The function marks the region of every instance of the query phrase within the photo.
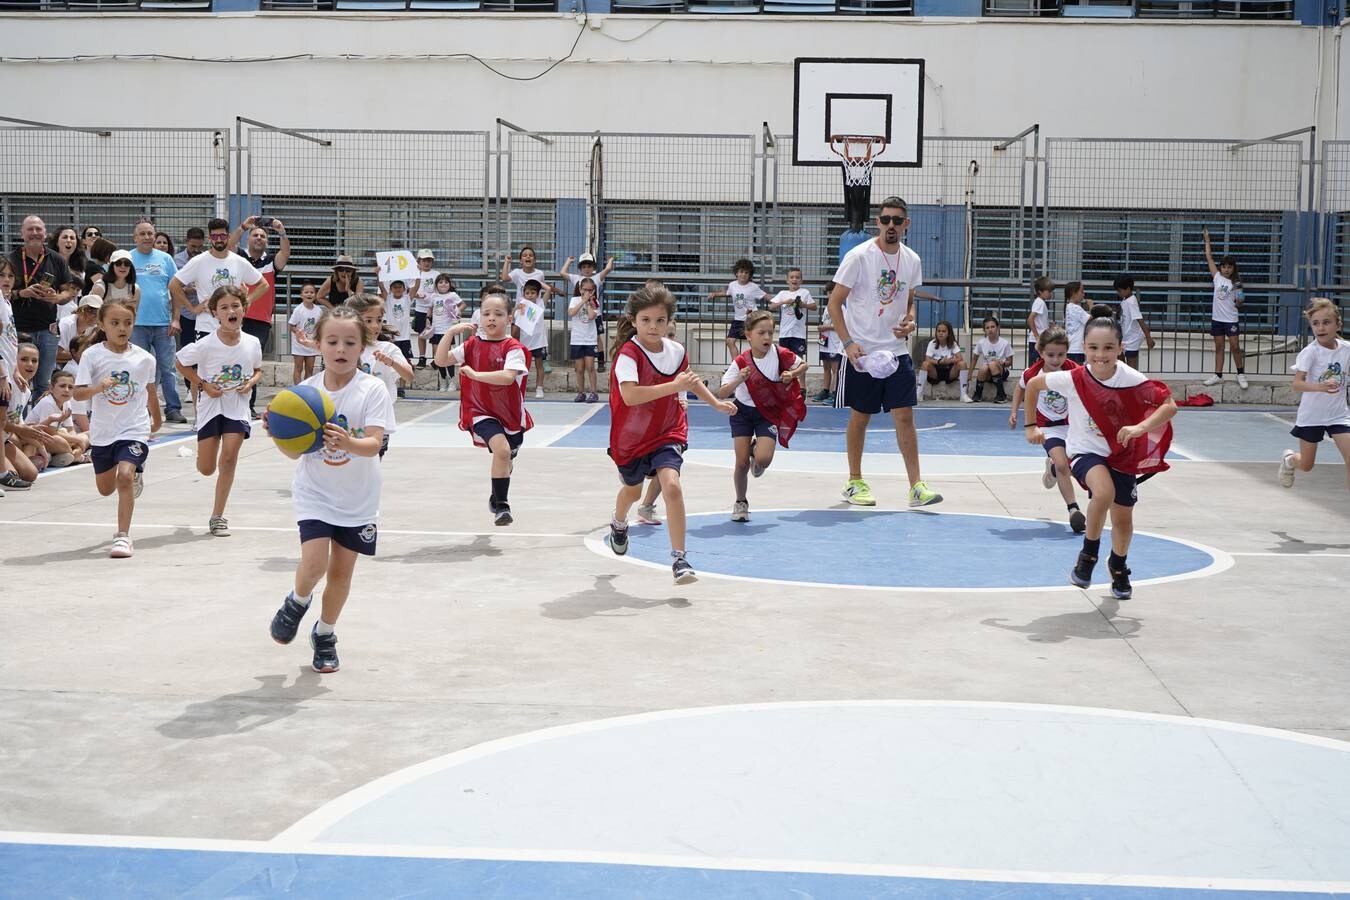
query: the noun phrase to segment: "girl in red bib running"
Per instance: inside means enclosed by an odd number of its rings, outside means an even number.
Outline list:
[[[435,364],[440,367],[461,366],[460,429],[471,432],[474,444],[488,448],[492,452],[490,510],[497,526],[509,526],[513,522],[508,497],[513,462],[523,441],[524,432],[533,427],[533,422],[524,405],[531,353],[506,332],[511,320],[505,292],[493,291],[484,295],[480,303],[479,324],[463,323],[452,327],[447,333],[451,340],[440,340],[435,349]],[[451,347],[453,335],[462,333],[472,335],[464,343]]]
[[[701,379],[690,370],[684,346],[666,337],[667,325],[675,312],[675,299],[664,286],[648,284],[630,296],[624,317],[618,323],[612,359],[609,400],[611,420],[609,454],[618,468],[621,481],[607,543],[617,556],[628,552],[628,510],[640,497],[644,480],[655,475],[666,503],[666,521],[672,549],[672,571],[676,584],[688,584],[697,578],[685,555],[685,514],[679,475],[688,434],[687,415],[679,397],[690,389],[703,401],[728,416],[737,411],[733,404],[716,398]]]
[[[1043,447],[1047,456],[1045,473],[1042,477],[1043,488],[1049,489],[1057,485],[1067,507],[1071,529],[1076,533],[1083,534],[1087,521],[1076,500],[1066,448],[1068,429],[1068,400],[1058,392],[1048,389],[1040,394],[1036,407],[1035,423],[1044,436]],[[1075,370],[1079,365],[1068,358],[1069,338],[1064,330],[1055,325],[1041,331],[1037,343],[1039,359],[1022,373],[1016,388],[1008,422],[1010,429],[1015,427],[1018,413],[1022,405],[1027,384],[1038,374]]]
[[[1096,317],[1085,326],[1084,343],[1087,365],[1072,370],[1038,374],[1026,383],[1025,416],[1028,442],[1035,444],[1045,443],[1045,432],[1036,424],[1037,404],[1042,391],[1053,390],[1068,399],[1067,451],[1073,474],[1090,496],[1083,546],[1069,579],[1079,588],[1088,588],[1099,553],[1101,535],[1109,512],[1112,526],[1112,548],[1108,563],[1113,597],[1127,600],[1132,594],[1126,558],[1133,533],[1133,508],[1137,500],[1136,483],[1169,468],[1163,457],[1171,442],[1170,420],[1178,411],[1167,386],[1116,360],[1122,350],[1122,329],[1114,317]]]
[[[749,508],[747,496],[748,474],[759,478],[772,462],[777,442],[786,448],[795,430],[807,413],[798,377],[807,369],[807,362],[786,348],[773,343],[774,322],[768,311],[757,310],[747,315],[745,325],[750,349],[735,358],[724,374],[718,396],[725,400],[733,396],[736,412],[730,419],[735,455],[733,478],[736,494],[731,521],[749,521]]]

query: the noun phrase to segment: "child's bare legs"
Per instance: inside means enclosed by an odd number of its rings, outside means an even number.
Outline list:
[[[589,375],[591,386],[590,392],[593,394],[598,394],[598,386],[597,363],[596,357],[584,357],[586,371]]]
[[[427,338],[423,335],[419,333],[418,340],[418,360],[424,360],[427,358]]]
[[[210,438],[199,442],[198,453],[198,469],[201,474],[208,476],[218,471],[215,487],[212,517],[222,517],[234,479],[238,459],[244,437],[241,433],[227,433],[219,438]]]
[[[545,382],[545,360],[536,356],[534,360],[534,365],[536,377],[536,389],[543,389]]]
[[[1064,448],[1056,446],[1050,450],[1049,456],[1055,468],[1055,474],[1058,487],[1062,497],[1067,505],[1076,503],[1076,496],[1070,463]]]
[[[1240,336],[1231,334],[1228,338],[1229,351],[1232,358],[1235,369],[1240,370],[1244,368],[1244,354],[1240,344]]]
[[[301,546],[301,558],[296,571],[294,592],[296,597],[305,598],[312,594],[320,579],[326,577],[322,603],[321,620],[328,625],[335,625],[349,596],[353,571],[358,554],[327,538],[317,538],[304,542]]]
[[[1224,344],[1225,340],[1223,336],[1217,335],[1213,337],[1214,349],[1214,366],[1213,370],[1215,374],[1222,374],[1224,370]]]
[[[748,436],[738,436],[733,438],[734,455],[733,482],[736,495],[735,499],[739,502],[747,500],[748,479],[750,464],[752,438]]]
[[[839,359],[827,361],[824,365],[824,378],[826,389],[832,394],[836,393],[838,379],[839,365]]]
[[[1300,439],[1300,449],[1289,458],[1296,470],[1306,472],[1311,471],[1315,462],[1318,444]],[[1333,436],[1333,440],[1337,437],[1342,436]]]
[[[1114,506],[1115,494],[1114,484],[1108,468],[1104,465],[1096,465],[1088,471],[1086,479],[1091,495],[1087,512],[1087,521],[1084,537],[1089,540],[1100,540],[1108,514]],[[1113,550],[1115,547],[1115,537],[1113,532]]]
[[[131,463],[123,461],[118,463],[114,468],[96,474],[96,487],[101,496],[110,496],[115,490],[118,494],[118,516],[117,533],[129,533],[134,505],[134,478],[137,468]]]
[[[586,390],[585,376],[586,370],[585,362],[586,358],[582,357],[574,360],[574,369],[575,377],[578,393],[584,393]]]
[[[301,557],[296,569],[294,587],[294,596],[303,599],[311,595],[328,566],[330,546],[337,547],[329,538],[316,538],[301,543]]]
[[[1127,556],[1134,530],[1132,518],[1133,508],[1112,503],[1110,510],[1110,515],[1112,527],[1112,550],[1115,555],[1121,557]]]
[[[1347,489],[1350,489],[1350,433],[1343,433],[1330,436],[1332,440],[1341,454],[1345,463],[1347,482]]]
[[[647,480],[645,491],[639,506],[653,508],[661,493],[660,481],[654,477]]]
[[[613,520],[619,523],[626,523],[629,509],[638,499],[642,492],[642,483],[634,485],[622,485],[617,495],[614,511]]]
[[[496,434],[488,441],[488,447],[492,454],[492,460],[490,470],[491,478],[505,478],[511,474],[512,462],[509,442],[504,434]]]
[[[686,531],[685,510],[679,472],[670,468],[657,469],[657,480],[659,481],[666,508],[666,522],[672,550],[681,551],[686,550],[685,543]],[[633,497],[636,498],[638,485],[633,490]]]
[[[739,340],[730,337],[725,338],[725,345],[728,351],[728,360],[733,359],[740,354]]]
[[[10,470],[14,472],[16,476],[25,481],[32,482],[38,478],[38,471],[26,454],[23,454],[15,443],[6,443],[5,448],[5,456],[8,462]]]

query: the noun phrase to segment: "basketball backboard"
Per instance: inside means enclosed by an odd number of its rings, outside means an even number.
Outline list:
[[[922,162],[924,60],[918,59],[876,59],[798,58],[794,61],[794,164],[804,166],[838,165],[841,159],[831,147],[832,135],[873,135],[886,139],[885,149],[875,157],[875,166],[918,167]]]

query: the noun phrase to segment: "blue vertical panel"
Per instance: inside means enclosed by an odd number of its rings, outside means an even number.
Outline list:
[[[587,250],[586,243],[587,200],[579,198],[560,198],[556,201],[555,214],[555,271],[559,268],[568,256],[576,257]],[[554,318],[567,316],[566,299],[555,297],[554,306]],[[576,272],[575,262],[571,271]]]
[[[1294,0],[1294,19],[1302,24],[1311,26],[1334,25],[1342,8],[1340,1],[1328,2],[1324,0]]]
[[[909,211],[911,221],[906,240],[907,245],[921,256],[925,280],[963,278],[966,252],[966,209],[962,206],[914,205]],[[959,330],[962,313],[963,289],[959,287],[928,287],[923,288],[925,293],[935,294],[943,298],[941,303],[924,300],[918,302],[918,324],[921,330],[929,330],[938,320],[950,320]]]
[[[248,195],[236,194],[230,194],[228,202],[228,218],[233,228],[250,216],[258,214],[262,208],[260,198]]]
[[[982,0],[914,0],[914,16],[980,17],[983,12],[983,5]]]
[[[1317,245],[1317,215],[1287,209],[1282,215],[1282,233],[1280,265],[1280,280],[1285,283],[1302,285],[1306,278],[1305,271],[1299,267],[1305,262],[1314,259],[1319,249]],[[1301,319],[1302,303],[1305,293],[1300,291],[1284,291],[1275,295],[1278,307],[1275,311],[1276,326],[1281,335],[1299,335],[1305,331]]]

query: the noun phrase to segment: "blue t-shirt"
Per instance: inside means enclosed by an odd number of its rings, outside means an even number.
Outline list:
[[[166,326],[170,324],[171,301],[168,289],[168,282],[178,270],[170,255],[153,248],[149,254],[143,254],[138,250],[131,251],[131,257],[141,297],[135,324],[139,326]]]

